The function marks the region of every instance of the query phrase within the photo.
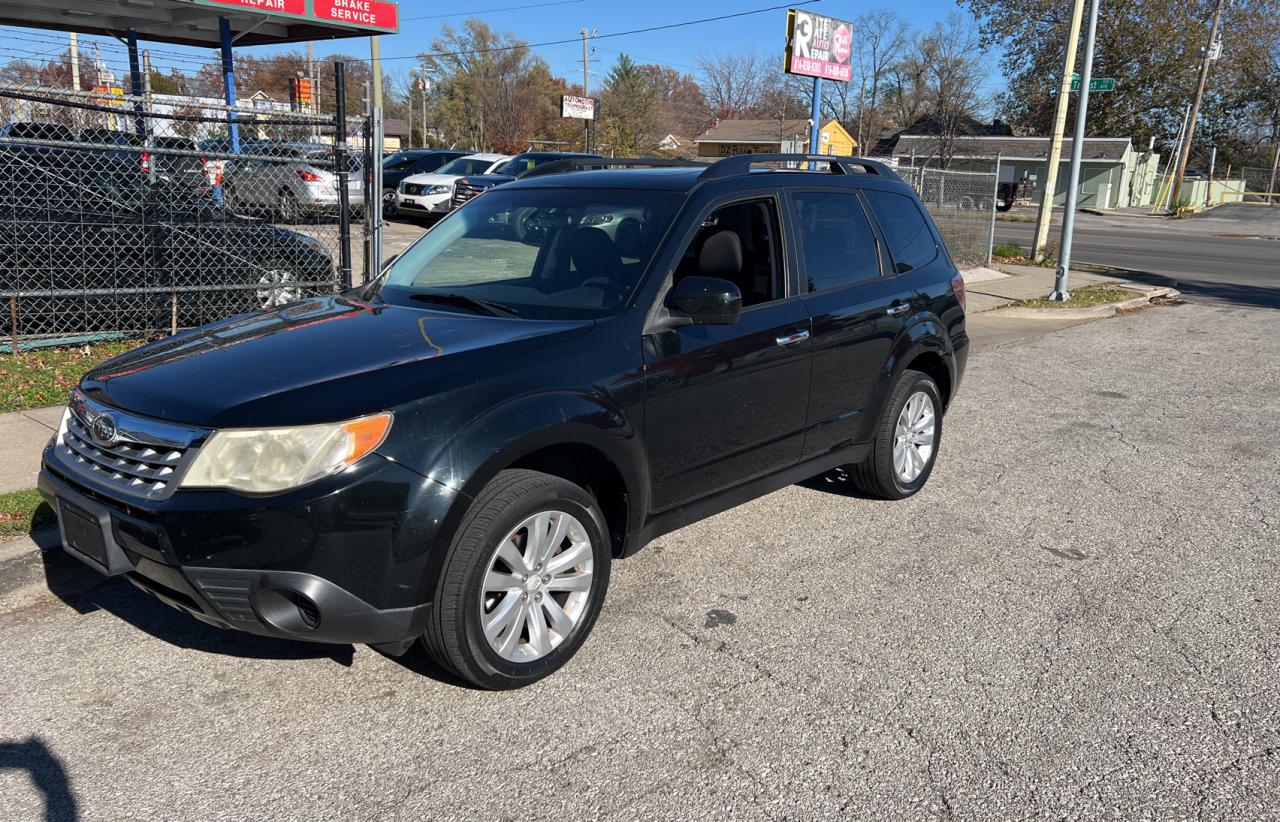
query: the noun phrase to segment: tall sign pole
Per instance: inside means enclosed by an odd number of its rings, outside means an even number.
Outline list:
[[[580,30],[582,36],[583,52],[583,98],[590,98],[589,89],[589,40],[590,32],[586,27]],[[591,152],[590,143],[591,120],[584,119],[584,142],[583,152]]]
[[[813,95],[811,113],[811,127],[809,149],[809,154],[819,154],[821,123],[822,77],[814,77],[813,82]]]
[[[1186,167],[1189,157],[1201,103],[1211,62],[1215,59],[1214,50],[1225,0],[1217,0],[1208,40],[1205,47],[1196,91],[1192,104],[1186,131],[1186,136],[1179,153],[1171,196],[1171,203],[1178,200]]]
[[[1056,273],[1054,291],[1049,295],[1052,301],[1069,301],[1068,280],[1083,148],[1096,35],[1098,12],[1100,0],[1090,0],[1089,22],[1086,36],[1084,61],[1081,74],[1079,98],[1072,147],[1072,155],[1064,215],[1058,267]]]
[[[1084,0],[1074,0],[1072,14],[1066,46],[1066,53],[1058,95],[1055,104],[1054,123],[1043,183],[1041,200],[1031,250],[1031,258],[1035,260],[1041,257],[1047,242],[1051,219],[1068,109],[1073,74],[1084,7]]]
[[[788,12],[788,22],[784,69],[786,73],[814,78],[809,147],[809,154],[819,154],[821,130],[822,83],[824,79],[847,83],[851,79],[852,27],[848,22],[791,8]]]

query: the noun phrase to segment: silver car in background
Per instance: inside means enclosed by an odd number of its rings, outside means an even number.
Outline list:
[[[324,144],[254,141],[245,143],[240,151],[246,157],[231,161],[223,179],[223,196],[228,207],[239,213],[267,213],[284,223],[299,222],[310,216],[338,213],[339,193],[333,147]],[[355,212],[363,209],[363,174],[358,153],[348,153],[348,190],[351,207]]]

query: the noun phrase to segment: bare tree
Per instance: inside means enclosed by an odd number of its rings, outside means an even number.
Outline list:
[[[776,95],[782,83],[775,59],[766,57],[752,47],[733,53],[699,56],[700,76],[699,80],[711,117],[731,119],[748,117],[764,113],[761,109],[776,107]]]
[[[882,89],[891,70],[911,42],[910,30],[905,22],[893,10],[881,9],[860,14],[853,22],[858,36],[856,40],[861,46],[856,50],[858,79],[856,139],[860,146],[875,138],[886,119],[880,112]],[[852,82],[843,85],[852,86]]]

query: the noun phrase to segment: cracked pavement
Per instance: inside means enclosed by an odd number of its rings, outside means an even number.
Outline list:
[[[52,817],[241,819],[608,818],[1194,817],[1259,819],[1280,817],[1280,572],[1278,554],[1280,349],[1275,311],[1193,304],[1149,310],[977,351],[945,427],[940,463],[924,493],[900,504],[859,500],[834,473],[790,488],[665,537],[615,568],[608,601],[593,636],[566,670],[528,689],[500,694],[470,691],[443,677],[418,650],[398,661],[369,650],[265,640],[205,627],[118,581],[65,600],[31,588],[0,601],[0,806],[11,819],[39,818],[48,796]]]

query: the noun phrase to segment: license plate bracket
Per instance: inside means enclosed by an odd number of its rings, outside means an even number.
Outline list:
[[[107,576],[118,575],[132,569],[133,565],[125,552],[115,541],[112,535],[110,512],[87,499],[71,501],[59,494],[57,501],[58,520],[64,550]]]

